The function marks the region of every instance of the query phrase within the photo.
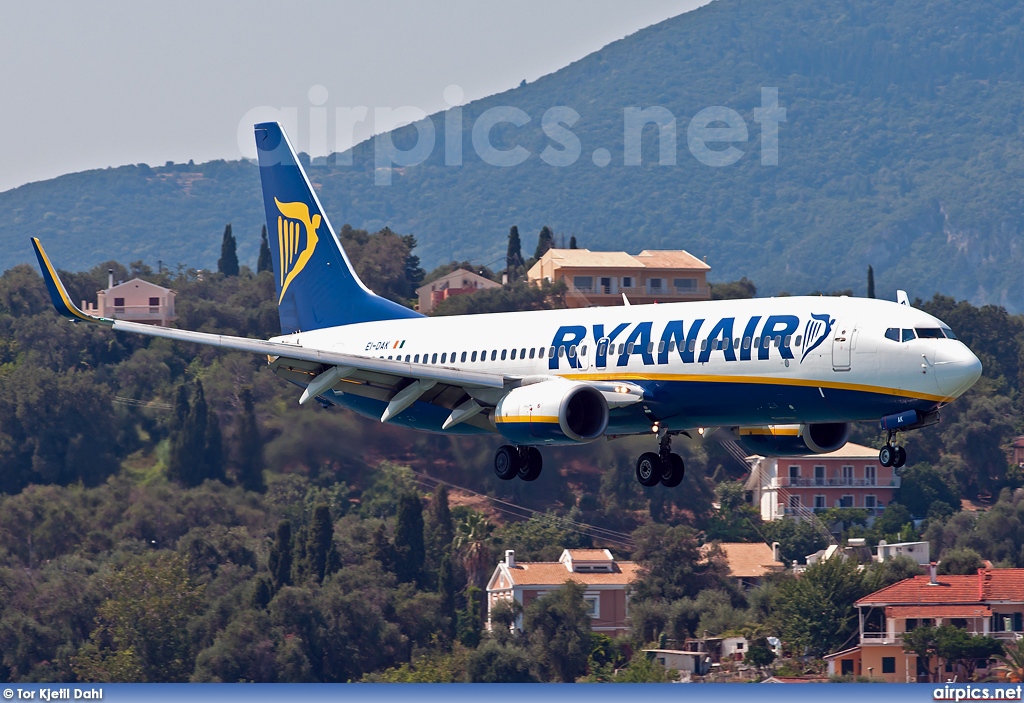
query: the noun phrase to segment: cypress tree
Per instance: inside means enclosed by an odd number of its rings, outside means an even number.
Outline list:
[[[247,491],[262,492],[266,490],[263,474],[264,465],[263,444],[256,419],[253,399],[251,389],[247,387],[242,390],[241,396],[242,402],[242,411],[238,416],[236,433],[237,483]]]
[[[869,264],[867,272],[867,298],[875,298],[875,285],[873,269]]]
[[[315,507],[313,518],[308,537],[309,541],[306,553],[309,565],[310,576],[318,583],[338,569],[340,565],[340,560],[333,541],[333,525],[328,505],[321,504]]]
[[[476,648],[480,642],[485,618],[482,613],[483,605],[483,592],[479,587],[470,585],[466,591],[466,608],[458,613],[458,638],[463,645],[469,648]]]
[[[291,530],[291,524],[289,520],[284,520],[278,525],[275,542],[271,548],[268,558],[268,565],[272,586],[275,593],[285,586],[292,584],[292,556],[293,550]]]
[[[416,494],[406,494],[399,499],[394,542],[396,557],[395,572],[400,582],[421,582],[425,558],[424,527],[422,511],[422,502]]]
[[[446,641],[450,642],[455,639],[458,615],[456,611],[454,575],[449,552],[446,551],[442,557],[438,574],[438,591],[440,598],[440,604],[441,614],[446,620],[442,626]]]
[[[252,593],[251,601],[253,608],[260,610],[265,610],[273,596],[273,588],[271,580],[267,575],[261,575],[257,580]]]
[[[537,247],[534,256],[535,259],[540,259],[547,251],[553,247],[554,241],[553,233],[548,226],[544,226],[539,235]]]
[[[222,243],[221,255],[218,261],[218,271],[226,276],[237,276],[239,272],[239,267],[236,248],[236,241],[232,233],[232,227],[230,223],[225,228]]]
[[[202,468],[200,475],[201,480],[210,479],[226,482],[225,461],[223,447],[223,440],[218,416],[214,410],[208,410],[207,417]]]
[[[297,584],[301,584],[307,581],[311,575],[308,550],[308,531],[306,527],[302,526],[296,531],[294,542],[294,548],[292,566],[292,581]]]
[[[175,413],[175,431],[171,438],[168,472],[170,478],[190,487],[199,485],[204,478],[208,425],[207,409],[201,383],[197,385],[191,404],[183,400],[187,396],[183,385],[179,390]]]
[[[432,496],[426,518],[425,539],[426,552],[428,569],[435,572],[439,569],[441,560],[444,553],[451,548],[454,537],[454,524],[449,505],[449,494],[447,486],[442,483],[436,487]]]
[[[388,539],[384,525],[380,524],[374,534],[373,549],[374,558],[381,563],[384,571],[389,572],[394,572],[396,560],[395,549]]]
[[[570,237],[569,248],[570,249],[578,249],[576,237],[574,235]]]
[[[508,237],[508,243],[506,259],[506,272],[508,284],[511,284],[516,280],[518,267],[523,264],[520,235],[517,226],[513,225],[510,230]]]
[[[272,259],[267,234],[266,224],[262,226],[261,241],[257,264],[257,273],[264,271],[272,271]]]

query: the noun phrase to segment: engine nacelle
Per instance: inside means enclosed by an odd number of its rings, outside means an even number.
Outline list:
[[[512,443],[525,445],[548,444],[575,444],[593,441],[602,435],[607,427],[609,419],[608,404],[600,391],[586,384],[565,380],[553,379],[515,388],[503,397],[496,406],[494,420],[498,431]]]
[[[799,425],[780,425],[734,428],[734,432],[740,445],[749,452],[766,456],[796,456],[827,453],[838,450],[849,441],[850,423],[814,423]]]

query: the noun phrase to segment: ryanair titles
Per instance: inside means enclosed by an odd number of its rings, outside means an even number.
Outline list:
[[[794,359],[793,346],[803,345],[808,351],[822,343],[830,332],[834,321],[826,316],[815,315],[807,324],[803,334],[797,334],[802,321],[795,315],[769,315],[746,318],[725,317],[709,325],[705,319],[695,319],[687,325],[684,320],[671,320],[656,335],[653,322],[621,323],[613,327],[595,323],[590,330],[581,325],[566,325],[558,328],[550,345],[556,349],[549,359],[549,369],[558,370],[564,359],[570,368],[581,368],[582,364],[576,350],[590,337],[595,343],[594,367],[626,367],[634,355],[640,357],[644,365],[664,365],[677,358],[683,363],[707,363],[714,352],[726,361],[768,360],[773,353],[783,359]],[[829,324],[820,324],[823,316]]]

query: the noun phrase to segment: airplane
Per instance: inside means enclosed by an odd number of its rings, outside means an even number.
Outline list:
[[[265,355],[274,374],[304,389],[297,402],[342,407],[377,420],[429,432],[466,435],[498,435],[506,441],[495,452],[493,469],[500,479],[536,480],[542,469],[541,446],[581,444],[631,435],[650,435],[658,447],[636,459],[636,479],[644,486],[679,486],[686,472],[682,457],[671,451],[672,437],[694,430],[724,432],[751,452],[774,457],[832,452],[847,443],[852,423],[876,422],[887,437],[878,462],[899,468],[908,460],[897,434],[938,422],[939,409],[967,391],[981,377],[981,362],[941,320],[910,306],[902,290],[897,302],[849,297],[792,297],[710,301],[436,317],[428,317],[373,293],[360,281],[282,127],[273,122],[254,125],[268,230],[278,236],[271,249],[282,334],[265,341],[147,325],[86,314],[74,305],[38,239],[31,239],[53,304],[67,318],[127,332]]]

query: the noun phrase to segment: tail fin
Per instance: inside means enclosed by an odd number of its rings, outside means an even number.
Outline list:
[[[362,283],[353,269],[293,149],[280,125],[272,122],[255,125],[255,135],[277,293],[280,321],[283,334],[369,321],[418,317],[418,313],[374,294]]]

